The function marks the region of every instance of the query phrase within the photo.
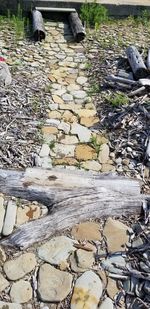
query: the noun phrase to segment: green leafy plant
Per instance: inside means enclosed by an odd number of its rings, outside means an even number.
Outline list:
[[[100,91],[100,86],[97,84],[92,84],[90,88],[88,90],[88,95],[90,96],[94,95]]]
[[[135,20],[137,24],[140,23],[144,25],[145,26],[149,25],[150,23],[150,11],[149,11],[145,9],[143,11],[142,9],[141,15],[136,18],[135,19]]]
[[[103,145],[99,142],[98,141],[96,137],[97,136],[92,136],[90,140],[90,145],[95,149],[96,153],[100,153],[99,152],[101,148],[101,145]]]
[[[100,24],[107,21],[108,19],[108,12],[106,8],[102,5],[96,3],[96,1],[93,3],[87,3],[89,2],[84,3],[81,7],[81,13],[80,15],[83,22],[85,22],[87,27],[95,27],[95,29],[99,28]]]
[[[123,105],[127,105],[129,103],[129,99],[125,94],[121,93],[117,93],[113,95],[111,95],[106,98],[109,103],[113,106],[115,107]]]
[[[52,140],[49,144],[49,147],[52,151],[55,147],[55,142],[56,144],[55,140]]]

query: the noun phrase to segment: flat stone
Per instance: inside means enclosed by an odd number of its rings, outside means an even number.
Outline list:
[[[76,239],[81,241],[86,240],[92,241],[97,240],[101,240],[102,238],[100,231],[100,227],[98,223],[92,222],[85,222],[77,225],[72,228],[71,235]]]
[[[57,111],[59,105],[56,103],[50,103],[48,106],[51,111]],[[56,118],[56,117],[55,116],[55,118]]]
[[[45,157],[49,156],[50,150],[49,145],[47,144],[43,144],[40,151],[39,156],[44,158]]]
[[[3,223],[5,214],[4,199],[2,195],[0,195],[0,234],[1,234],[3,227]]]
[[[96,111],[92,109],[78,109],[76,112],[76,114],[80,117],[92,117],[96,115]]]
[[[10,294],[11,300],[17,303],[21,303],[22,304],[28,302],[32,297],[32,288],[29,282],[28,281],[20,280],[12,284],[11,291],[10,289]]]
[[[67,88],[68,91],[70,92],[75,91],[80,89],[80,87],[76,84],[70,84]]]
[[[32,204],[29,206],[19,207],[17,208],[16,225],[18,226],[29,221],[29,220],[38,219],[40,217],[41,213],[40,207],[37,205],[32,205]]]
[[[58,119],[48,119],[50,118],[46,119],[45,123],[46,123],[47,126],[52,127],[58,127],[59,123],[60,125],[60,120]]]
[[[75,158],[69,158],[66,157],[62,158],[59,159],[59,158],[54,159],[53,164],[56,165],[72,166],[76,166],[78,162]]]
[[[45,134],[57,134],[58,132],[58,128],[56,127],[48,126],[44,126],[42,129],[42,133]]]
[[[109,146],[106,144],[105,144],[101,145],[101,146],[98,158],[99,162],[104,164],[105,162],[106,164],[109,159]]]
[[[70,104],[66,103],[67,104],[63,104],[59,105],[59,109],[64,110],[66,110],[74,112],[78,109],[82,108],[82,106],[80,103],[79,105],[74,103],[71,104],[70,102]]]
[[[115,171],[115,166],[111,164],[107,163],[106,164],[102,164],[101,167],[101,172],[109,172],[112,171],[110,172]]]
[[[62,263],[62,262],[66,262],[69,256],[72,251],[75,251],[76,248],[74,247],[75,241],[65,236],[60,236],[53,238],[49,241],[45,243],[45,244],[38,248],[38,255],[41,259],[54,265],[58,265]]]
[[[48,117],[54,119],[61,119],[61,113],[57,111],[53,110],[55,111],[51,111],[48,113]]]
[[[59,125],[58,128],[60,130],[62,130],[65,134],[69,134],[70,130],[70,124],[67,123],[62,121]]]
[[[7,261],[4,264],[4,272],[5,272],[8,279],[13,280],[17,280],[24,277],[25,275],[29,273],[34,269],[36,265],[36,261],[35,256],[33,253],[26,253],[21,255],[15,259]]]
[[[77,99],[83,99],[87,97],[87,93],[85,91],[81,90],[76,90],[72,92],[73,97]]]
[[[2,232],[4,236],[6,236],[10,235],[13,231],[13,229],[15,225],[16,218],[17,206],[15,201],[13,200],[9,200],[7,206],[4,222],[3,226],[3,230]]]
[[[76,251],[77,261],[77,263],[79,267],[84,269],[87,270],[92,267],[95,261],[94,257],[93,252],[90,252],[80,249]]]
[[[56,135],[47,133],[44,133],[43,135],[43,139],[45,143],[50,144],[52,142],[56,141]]]
[[[3,275],[0,273],[0,293],[6,288],[9,286],[9,282],[5,279]]]
[[[56,95],[52,95],[52,100],[53,98],[54,103],[59,104],[63,104],[64,102],[64,101],[60,96]]]
[[[108,144],[109,140],[103,135],[98,133],[99,134],[93,133],[93,135],[96,139],[97,143],[101,145],[102,144]]]
[[[56,95],[57,96],[62,97],[62,95],[66,93],[66,89],[64,88],[63,88],[59,90],[53,90],[51,91],[52,95]],[[60,102],[60,104],[61,104],[61,103]]]
[[[100,121],[98,117],[94,116],[92,117],[81,117],[80,122],[80,124],[85,126],[88,127],[92,127],[92,126]]]
[[[59,140],[60,143],[65,144],[69,144],[67,145],[72,144],[77,144],[79,142],[76,136],[67,135],[63,135],[65,136],[62,136]]]
[[[72,112],[68,110],[67,112],[66,110],[62,116],[62,119],[66,122],[71,122],[69,123],[77,122],[78,119],[77,118]]]
[[[74,157],[75,147],[74,145],[65,145],[56,143],[54,148],[53,150],[57,157],[60,158],[65,157],[63,156],[70,157]]]
[[[22,309],[22,308],[21,304],[13,303],[11,303],[0,301],[0,309]]]
[[[3,266],[3,265],[6,260],[6,255],[3,249],[0,247],[0,267]]]
[[[71,301],[71,309],[86,308],[98,309],[97,308],[101,295],[102,295],[102,284],[100,278],[92,271],[87,271],[83,274],[76,280],[72,298]]]
[[[90,141],[91,135],[91,131],[87,128],[77,123],[73,123],[71,127],[71,132],[72,134],[76,134],[78,137],[80,141],[81,142],[85,142],[85,143]]]
[[[128,237],[127,232],[129,228],[124,224],[121,222],[117,220],[111,219],[113,218],[108,218],[106,221],[104,228],[103,233],[107,241],[108,251],[112,252],[119,251],[124,251],[125,247],[125,245],[128,241]],[[117,242],[116,240],[117,238]]]
[[[97,154],[94,148],[90,147],[89,145],[81,144],[79,145],[77,145],[75,149],[75,158],[80,161],[84,161],[96,159],[97,158]]]
[[[72,282],[73,276],[70,274],[66,272],[58,270],[50,265],[45,263],[40,267],[38,279],[38,292],[39,296],[42,301],[54,302],[58,302],[64,300],[70,292],[72,287]]]
[[[114,307],[112,300],[108,297],[101,303],[101,305],[97,308],[102,309],[113,309]]]
[[[62,96],[63,101],[68,102],[73,101],[73,97],[72,94],[67,93],[63,95]]]
[[[86,271],[87,269],[82,268],[78,266],[77,261],[77,259],[76,252],[75,252],[71,254],[69,260],[70,262],[71,270],[76,273],[82,273]]]
[[[83,85],[88,82],[86,81],[89,79],[85,78],[87,77],[81,76],[76,79],[78,80],[76,80],[79,85]]]
[[[90,160],[83,162],[81,165],[81,167],[87,170],[100,171],[101,169],[101,164],[98,162],[94,160]]]
[[[112,299],[114,299],[115,295],[117,294],[119,290],[117,286],[116,280],[113,279],[109,277],[106,279],[108,279],[107,288],[107,292],[108,296]]]
[[[43,159],[42,157],[41,163],[41,167],[45,169],[48,168],[48,169],[52,168],[52,159],[49,157],[44,157]]]

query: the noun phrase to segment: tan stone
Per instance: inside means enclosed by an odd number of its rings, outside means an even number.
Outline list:
[[[101,169],[101,164],[98,162],[94,160],[91,161],[90,160],[83,162],[81,165],[81,167],[85,168],[84,169],[96,171],[100,171]]]
[[[61,113],[57,111],[51,111],[48,113],[48,117],[51,119],[61,119]]]
[[[96,115],[96,111],[91,109],[78,109],[76,112],[76,114],[80,117],[92,117]]]
[[[113,279],[108,277],[107,289],[107,293],[110,298],[113,299],[114,299],[114,297],[118,292],[119,290],[116,283],[116,280]]]
[[[32,205],[32,204],[29,206],[25,206],[24,208],[20,207],[18,207],[17,212],[16,225],[20,225],[24,223],[30,221],[28,220],[38,219],[40,217],[41,213],[40,207],[37,205]]]
[[[7,287],[9,286],[9,282],[5,279],[1,273],[0,274],[0,293]]]
[[[108,279],[106,275],[106,272],[105,271],[101,269],[102,270],[98,270],[97,274],[99,275],[101,279],[103,284],[103,288],[106,288]]]
[[[20,280],[14,283],[13,284],[10,291],[10,296],[12,301],[18,303],[25,303],[29,301],[32,297],[32,289],[31,285],[28,281],[22,280]]]
[[[109,159],[109,146],[107,144],[103,144],[100,149],[100,150],[99,154],[98,159],[100,163],[107,163],[107,162]]]
[[[57,134],[58,133],[58,129],[56,127],[48,126],[44,126],[42,129],[42,133],[45,134]]]
[[[86,127],[90,127],[99,122],[99,118],[97,117],[93,117],[95,116],[91,117],[82,117],[80,120],[80,124],[86,126]]]
[[[77,225],[72,228],[71,234],[75,239],[80,240],[101,240],[102,237],[100,231],[100,225],[98,223],[92,222],[85,222]]]
[[[108,218],[105,224],[103,233],[106,238],[107,241],[108,251],[112,252],[119,251],[124,251],[125,244],[128,242],[128,234],[127,236],[128,227],[124,224],[121,222],[117,220],[113,220],[112,218]]]
[[[115,166],[111,164],[105,163],[107,164],[102,164],[101,172],[102,170],[102,172],[106,172],[115,171]]]
[[[72,144],[77,144],[79,142],[77,137],[72,135],[64,135],[59,138],[59,142],[63,144],[69,144],[67,145]]]
[[[69,103],[71,104],[67,103],[65,104],[60,104],[59,107],[60,110],[69,110],[73,112],[76,112],[77,109],[81,109],[82,107],[82,105],[81,104]]]
[[[67,122],[74,123],[72,122],[77,122],[78,119],[77,118],[72,112],[68,110],[69,111],[65,111],[62,116],[62,119]]]
[[[77,165],[78,161],[74,158],[70,158],[69,156],[69,158],[65,157],[60,159],[58,158],[54,159],[53,162],[54,165],[67,165],[72,166]]]
[[[98,144],[107,144],[109,141],[104,135],[100,134],[93,133],[94,138],[95,137]]]
[[[86,109],[89,109],[96,110],[96,108],[94,104],[92,103],[86,103],[85,106]]]
[[[62,98],[57,95],[52,95],[52,97],[53,101],[57,104],[62,104],[65,102],[61,99]]]
[[[93,148],[88,145],[84,144],[79,144],[81,145],[77,145],[75,149],[75,158],[81,161],[83,161],[95,159],[97,158],[97,154],[94,148]]]

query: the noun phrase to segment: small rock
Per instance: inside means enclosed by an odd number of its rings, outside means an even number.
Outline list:
[[[22,306],[19,304],[15,303],[11,303],[0,301],[0,309],[22,309]]]
[[[70,111],[65,111],[63,115],[62,114],[62,119],[66,122],[71,122],[69,123],[77,122],[77,117]]]
[[[59,112],[54,110],[54,111],[49,112],[48,115],[49,118],[57,119],[61,119],[61,113]]]
[[[6,236],[10,235],[13,231],[14,226],[15,224],[16,218],[17,206],[15,201],[13,200],[9,200],[7,206],[5,217],[4,221],[3,230],[2,232],[4,236]]]
[[[111,172],[115,171],[115,166],[111,164],[105,163],[107,164],[102,164],[101,167],[101,172]]]
[[[4,265],[4,272],[5,272],[8,279],[13,280],[17,280],[24,277],[25,275],[29,273],[34,269],[36,265],[36,261],[35,256],[33,253],[27,253],[20,255],[20,256],[13,260],[6,261]]]
[[[14,283],[13,284],[11,288],[10,293],[11,300],[17,303],[22,303],[20,304],[28,302],[32,297],[32,288],[29,282],[28,281],[20,280]]]
[[[79,85],[84,85],[87,81],[89,79],[85,78],[87,77],[81,76],[76,79],[78,80],[76,80]]]
[[[71,92],[77,90],[81,89],[79,88],[81,87],[76,84],[70,84],[67,88],[68,91]]]
[[[9,286],[9,282],[5,279],[1,273],[0,274],[0,293],[7,287]]]
[[[74,157],[75,147],[74,145],[65,145],[56,143],[54,148],[53,151],[56,154],[57,158],[61,158],[65,156],[68,157]]]
[[[92,109],[78,109],[76,112],[76,114],[80,117],[92,117],[96,115],[96,111]]]
[[[76,251],[76,254],[78,267],[82,268],[86,270],[92,267],[93,266],[95,259],[94,261],[94,257],[93,252],[90,252],[80,249]]]
[[[75,241],[65,236],[60,236],[53,238],[49,241],[45,243],[45,244],[38,248],[38,255],[41,259],[54,265],[58,265],[63,262],[66,262],[71,252],[76,250],[76,248],[74,246]]]
[[[81,144],[79,145],[77,145],[75,149],[75,158],[80,161],[84,161],[96,159],[97,158],[97,154],[94,148],[90,147],[89,145]]]
[[[47,145],[49,144],[43,144],[40,151],[39,156],[44,158],[45,157],[49,156],[50,150],[49,146]]]
[[[6,260],[6,256],[4,251],[0,246],[0,267],[3,266],[3,265]]]
[[[91,137],[91,131],[87,128],[77,123],[73,123],[71,127],[71,133],[74,134],[78,135],[78,137],[81,143],[82,142],[89,142]]]
[[[88,170],[99,171],[101,170],[101,164],[98,162],[94,160],[89,160],[87,161],[82,163],[81,166],[83,168]]]
[[[56,165],[72,166],[74,166],[75,164],[75,167],[78,163],[78,161],[77,160],[73,158],[68,158],[70,157],[67,158],[66,157],[62,158],[58,159],[58,158],[53,160],[53,164]]]
[[[83,99],[87,97],[87,93],[85,91],[81,90],[76,90],[72,92],[73,97],[77,99]]]
[[[59,140],[59,142],[61,142],[63,144],[69,144],[67,145],[72,144],[77,144],[79,142],[76,136],[66,135],[62,136]]]
[[[42,129],[42,133],[45,134],[57,134],[58,132],[58,128],[56,127],[48,126],[44,126]]]
[[[125,245],[128,241],[128,234],[127,236],[128,227],[124,224],[121,222],[117,220],[113,220],[112,218],[108,218],[105,224],[103,233],[106,238],[107,241],[108,251],[112,252],[119,251],[124,251]],[[117,242],[116,240],[117,238]]]
[[[99,122],[99,118],[95,116],[91,117],[81,117],[80,122],[81,125],[83,125],[87,127],[91,127],[95,124]]]
[[[87,271],[76,280],[72,298],[71,301],[71,309],[84,308],[89,308],[96,309],[98,305],[100,298],[102,294],[102,284],[100,278],[92,271]]]
[[[69,134],[70,128],[70,124],[66,123],[62,121],[59,125],[58,128],[58,129],[63,131],[65,134]]]
[[[108,296],[112,299],[114,299],[115,295],[117,294],[119,290],[117,286],[116,280],[112,279],[113,278],[108,277],[107,290],[107,292]]]
[[[25,206],[24,208],[20,207],[17,208],[17,210],[16,225],[18,226],[29,221],[29,220],[38,219],[40,217],[41,211],[39,206],[37,205],[31,205],[29,206]]]
[[[0,195],[0,234],[1,234],[3,227],[3,223],[5,214],[4,199],[2,195]]]
[[[109,146],[106,144],[102,144],[100,149],[99,156],[98,158],[99,162],[104,164],[105,162],[106,164],[109,159]]]
[[[84,240],[101,240],[102,238],[100,231],[100,227],[98,223],[92,222],[83,222],[85,223],[81,223],[73,227],[72,232],[71,230],[71,235],[76,239],[81,241]]]
[[[73,96],[70,94],[67,93],[63,95],[62,96],[63,101],[68,102],[73,101]]]
[[[38,281],[38,290],[39,296],[42,301],[54,302],[58,302],[64,300],[70,292],[71,291],[72,283],[72,279],[73,279],[72,275],[66,272],[58,270],[48,264],[45,263],[40,267]]]
[[[112,300],[108,297],[101,303],[101,305],[97,308],[102,309],[113,309],[114,308]]]

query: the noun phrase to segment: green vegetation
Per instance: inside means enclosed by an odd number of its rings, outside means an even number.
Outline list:
[[[55,147],[55,145],[56,141],[54,140],[53,140],[49,143],[49,147],[52,151]]]
[[[100,92],[100,86],[97,84],[92,84],[88,90],[88,95],[91,96],[95,95],[95,94]]]
[[[106,22],[108,19],[108,12],[106,8],[102,5],[97,4],[96,1],[93,3],[89,3],[87,2],[81,6],[81,13],[80,15],[83,22],[85,22],[87,27],[94,27],[95,29],[99,28],[100,24]]]
[[[90,144],[95,150],[97,154],[98,154],[101,148],[101,146],[102,144],[98,142],[97,138],[95,137],[97,136],[92,136],[90,140]]]
[[[108,103],[115,107],[117,107],[123,105],[127,105],[129,103],[129,99],[128,96],[124,95],[126,94],[120,93],[116,93],[116,94],[108,96],[107,96],[106,100],[107,98]]]

